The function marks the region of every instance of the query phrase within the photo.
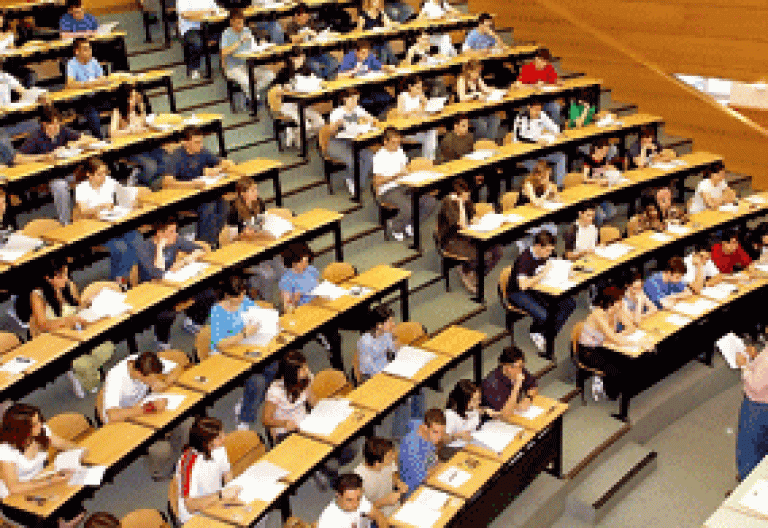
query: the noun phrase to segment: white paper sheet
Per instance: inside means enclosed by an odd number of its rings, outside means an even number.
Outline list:
[[[739,209],[738,205],[734,204],[725,204],[720,206],[719,206],[718,210],[721,212],[735,213],[739,213]]]
[[[349,295],[349,291],[326,280],[324,280],[313,289],[310,293],[312,295],[321,297],[332,300],[336,300],[345,295]]]
[[[515,413],[519,416],[529,420],[533,420],[537,418],[544,413],[544,408],[534,405],[530,405],[526,411],[519,412]]]
[[[618,126],[622,125],[624,123],[621,121],[615,120],[611,114],[606,114],[603,118],[596,122],[596,126],[599,127]]]
[[[266,213],[264,216],[264,221],[262,229],[275,238],[281,238],[286,234],[291,232],[294,228],[293,224],[288,220],[280,216],[274,214]]]
[[[118,26],[119,22],[111,22],[107,23],[98,25],[96,32],[97,35],[106,35],[112,33],[114,29]]]
[[[437,477],[439,481],[454,488],[458,488],[470,480],[471,474],[459,468],[454,467],[450,467],[445,470]]]
[[[307,93],[315,92],[320,90],[322,83],[322,79],[318,77],[312,76],[305,76],[297,75],[294,80],[293,87],[294,91],[298,92]]]
[[[178,409],[180,405],[184,402],[186,396],[182,394],[160,393],[152,394],[146,397],[142,400],[142,404],[149,402],[158,400],[163,399],[167,400],[166,411],[174,411]]]
[[[685,161],[680,159],[675,159],[668,162],[656,162],[651,164],[650,166],[657,169],[662,170],[671,170],[688,164]]]
[[[640,329],[637,329],[631,334],[625,337],[629,340],[629,341],[636,344],[638,343],[646,337],[646,332]]]
[[[367,134],[376,128],[369,123],[346,123],[342,131],[337,134],[337,138],[342,139],[353,139],[361,135]]]
[[[279,318],[279,312],[274,309],[270,309],[254,306],[244,313],[242,317],[244,324],[256,326],[259,328],[256,333],[242,340],[241,344],[247,345],[264,346],[268,345],[280,331]]]
[[[69,485],[78,486],[100,486],[103,480],[104,475],[107,469],[107,466],[83,466],[76,470],[69,482]]]
[[[0,249],[0,261],[8,263],[14,262],[24,256],[28,252],[21,250],[17,251],[11,250],[11,251]]]
[[[27,236],[20,232],[12,232],[5,243],[2,247],[3,251],[28,253],[37,249],[43,245],[43,240],[36,238]]]
[[[698,317],[708,311],[717,307],[717,303],[707,299],[698,299],[693,302],[679,302],[674,305],[674,310],[692,317]]]
[[[429,113],[436,113],[442,111],[447,101],[447,97],[435,97],[428,100],[424,110]]]
[[[85,319],[89,323],[97,321],[103,318],[114,317],[129,311],[132,307],[126,302],[126,293],[118,292],[108,288],[104,288],[93,298],[89,308],[79,312],[79,315]]]
[[[656,241],[661,242],[668,242],[673,240],[673,237],[664,233],[651,233],[650,238]]]
[[[667,232],[671,234],[679,236],[688,234],[690,232],[690,228],[683,226],[675,224],[669,224],[667,227]]]
[[[557,139],[553,134],[545,133],[540,135],[540,139],[544,142],[551,145],[551,144],[555,143]]]
[[[119,206],[114,206],[112,209],[99,211],[98,216],[100,220],[108,221],[113,222],[121,220],[127,216],[131,212],[131,208]]]
[[[208,268],[208,264],[201,262],[192,262],[177,271],[166,271],[163,278],[171,282],[180,283],[184,282],[196,276]]]
[[[424,350],[407,346],[402,346],[397,352],[394,360],[382,371],[396,376],[409,379],[413,378],[416,373],[433,359],[437,356],[434,353]]]
[[[37,361],[33,359],[24,357],[17,357],[0,366],[0,371],[7,372],[13,374],[21,374],[28,368],[35,364]]]
[[[269,503],[276,499],[287,487],[287,484],[279,482],[275,480],[264,480],[253,476],[245,472],[228,483],[227,487],[239,486],[242,488],[239,494],[238,499],[244,503],[250,503],[254,501],[259,500]]]
[[[492,157],[496,154],[496,151],[489,149],[479,149],[464,155],[464,158],[472,160],[480,161],[488,159]]]
[[[563,202],[555,202],[550,201],[546,202],[544,202],[540,205],[545,209],[550,210],[557,210],[561,208],[565,205]]]
[[[402,183],[407,183],[416,184],[435,179],[443,177],[443,174],[438,172],[432,171],[414,171],[402,176],[398,180]]]
[[[744,198],[744,200],[750,203],[758,205],[762,205],[766,204],[766,199],[764,196],[756,195],[752,195]]]
[[[617,260],[623,257],[632,251],[635,248],[623,243],[617,242],[604,246],[599,246],[595,248],[595,254],[602,258],[609,260]]]
[[[540,282],[543,285],[554,287],[560,287],[560,284],[567,283],[572,267],[572,263],[570,260],[562,259],[549,259],[547,263],[549,267],[547,274]]]
[[[670,314],[665,319],[668,323],[679,327],[684,326],[691,323],[692,319],[679,314]]]
[[[428,487],[423,487],[418,495],[413,501],[425,507],[438,512],[444,507],[450,498],[450,497],[447,493]]]
[[[768,516],[768,480],[762,479],[755,482],[751,489],[741,498],[740,503],[741,505],[762,515]]]
[[[310,434],[315,434],[321,436],[330,436],[339,424],[345,421],[354,411],[347,400],[339,399],[326,399],[319,402],[312,411],[299,425],[300,430]]]
[[[479,218],[475,223],[468,226],[469,229],[478,232],[489,232],[499,228],[504,222],[504,215],[493,213],[488,213]]]
[[[24,91],[19,102],[25,104],[36,103],[39,97],[44,94],[49,92],[45,88],[33,87]]]
[[[496,89],[489,93],[486,100],[489,102],[496,102],[500,101],[504,98],[505,94],[505,90]]]
[[[289,471],[271,462],[262,460],[255,463],[246,469],[243,474],[247,474],[257,479],[266,481],[268,480],[277,481],[286,477],[291,473]]]
[[[735,369],[739,368],[736,362],[736,357],[746,353],[746,345],[743,340],[731,332],[719,339],[716,343],[717,348],[718,348],[730,367],[730,368]]]
[[[433,510],[416,502],[410,501],[403,504],[393,517],[396,521],[402,524],[416,526],[420,528],[430,528],[435,525],[440,518],[441,512]]]
[[[721,283],[714,286],[704,287],[701,292],[703,296],[720,301],[726,300],[730,295],[737,291],[737,287],[735,285],[727,283]]]
[[[79,449],[76,449],[64,451],[57,454],[54,460],[53,466],[55,472],[66,470],[78,470],[82,465],[81,461],[85,450],[83,447]]]
[[[138,187],[126,186],[118,184],[116,187],[116,202],[118,206],[129,210],[133,208],[137,201],[138,191],[139,191]]]
[[[357,78],[366,79],[378,79],[386,76],[385,72],[378,70],[380,71],[368,71],[357,76]]]
[[[754,267],[758,270],[763,272],[768,273],[768,264],[755,264]]]
[[[523,428],[497,420],[493,420],[484,424],[480,430],[471,433],[473,439],[495,452],[500,454],[508,446],[523,429]]]

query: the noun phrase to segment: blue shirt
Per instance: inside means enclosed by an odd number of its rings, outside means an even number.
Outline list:
[[[176,180],[186,182],[194,180],[203,175],[204,168],[212,168],[217,166],[220,162],[219,158],[204,148],[196,154],[189,154],[183,146],[174,151],[166,168],[168,173],[172,175]]]
[[[246,296],[238,307],[236,311],[232,312],[226,309],[219,304],[214,305],[211,310],[210,320],[211,332],[211,348],[215,349],[221,340],[239,333],[243,330],[244,326],[242,315],[252,307],[255,306],[254,302]]]
[[[409,422],[409,431],[401,440],[399,451],[399,474],[401,479],[409,487],[406,498],[426,479],[428,471],[437,461],[436,449],[434,444],[424,439],[417,431],[423,420],[414,419]]]
[[[136,246],[139,268],[140,282],[145,282],[154,279],[161,279],[166,271],[173,265],[179,252],[190,253],[203,248],[192,242],[187,240],[182,237],[178,237],[176,243],[165,247],[163,253],[165,267],[161,270],[155,266],[156,245],[154,240],[150,239],[145,240]]]
[[[469,32],[463,45],[463,49],[480,50],[492,49],[496,44],[496,39],[492,36],[480,32],[477,27]]]
[[[292,294],[300,291],[301,295],[298,306],[303,305],[311,301],[313,297],[310,293],[319,283],[320,273],[313,265],[308,265],[304,272],[300,274],[289,268],[284,272],[279,281],[278,286],[280,291]]]
[[[356,53],[353,49],[345,55],[337,72],[341,73],[353,70],[359,62]],[[367,58],[363,62],[364,68],[360,70],[360,74],[366,73],[368,71],[378,71],[382,69],[382,63],[371,49]]]
[[[220,47],[223,48],[231,46],[238,42],[245,34],[246,40],[237,47],[234,52],[227,56],[224,61],[225,67],[228,69],[243,66],[245,66],[245,59],[235,57],[236,54],[250,51],[251,45],[252,33],[248,27],[244,27],[240,33],[236,32],[230,27],[227,27],[222,34]]]
[[[89,31],[95,31],[98,27],[98,22],[92,14],[86,13],[82,20],[78,20],[73,17],[72,14],[67,12],[61,16],[59,26],[61,32],[68,33],[75,33]]]
[[[389,362],[388,352],[395,352],[395,344],[391,333],[385,333],[377,337],[370,333],[364,333],[357,343],[358,357],[360,373],[365,375],[372,376],[378,373],[386,367]]]
[[[30,135],[19,148],[18,152],[23,154],[32,155],[47,154],[52,152],[56,149],[80,138],[80,133],[72,130],[65,126],[61,126],[58,134],[53,138],[49,137],[45,132],[41,125],[37,130]]]
[[[66,72],[67,78],[79,82],[85,82],[97,79],[103,76],[103,69],[96,58],[92,58],[88,63],[83,64],[74,57],[67,62]]]
[[[658,308],[662,308],[661,301],[663,298],[676,293],[681,293],[685,290],[686,286],[684,282],[664,282],[662,272],[656,272],[645,280],[643,287],[644,292],[648,297]]]

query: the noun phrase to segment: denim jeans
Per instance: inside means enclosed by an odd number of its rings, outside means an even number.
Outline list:
[[[82,110],[83,115],[85,118],[89,131],[93,137],[100,139],[104,138],[101,128],[101,121],[99,113],[96,107],[92,105],[86,105]]]
[[[194,294],[194,304],[185,311],[186,315],[198,325],[204,325],[207,319],[213,305],[218,299],[215,291],[211,287]],[[155,319],[155,333],[157,340],[163,343],[169,343],[171,328],[175,320],[177,313],[175,310],[170,309],[159,312]]]
[[[617,209],[615,205],[611,202],[606,201],[601,203],[596,207],[595,216],[595,223],[598,227],[603,225],[607,221],[614,217],[617,213]]]
[[[183,34],[183,43],[185,47],[187,55],[187,65],[190,70],[200,70],[203,43],[201,30],[191,29]]]
[[[369,113],[374,116],[380,116],[396,101],[387,91],[382,90],[380,91],[374,91],[364,94],[361,98],[361,106]]]
[[[409,421],[416,418],[423,418],[425,413],[426,399],[426,395],[421,388],[416,393],[405,399],[403,403],[396,408],[393,413],[392,430],[392,436],[399,439],[403,437],[407,434]]]
[[[326,80],[330,80],[335,76],[339,66],[339,63],[329,54],[325,53],[309,57],[308,61],[308,65],[310,69],[316,76]]]
[[[266,365],[263,372],[252,375],[245,381],[242,403],[238,419],[239,422],[248,423],[255,423],[257,410],[260,407],[264,400],[267,388],[273,381],[277,373],[279,366],[279,361],[274,361]]]
[[[123,234],[108,241],[106,245],[110,252],[110,279],[114,280],[119,277],[124,277],[128,276],[133,265],[138,263],[137,246],[144,240],[136,230]]]
[[[556,101],[549,101],[543,105],[543,109],[552,119],[556,124],[562,128],[561,115],[561,105]]]
[[[261,21],[256,23],[256,29],[267,34],[270,42],[279,45],[285,44],[285,36],[284,31],[280,23],[276,20],[272,20],[268,21]]]
[[[554,174],[555,178],[555,181],[559,188],[562,188],[567,170],[567,160],[565,154],[561,152],[554,152],[546,156],[542,157],[537,160],[528,160],[523,162],[522,164],[527,170],[532,171],[536,165],[537,161],[544,160],[555,164]]]
[[[402,233],[407,225],[411,225],[416,221],[423,223],[425,219],[431,215],[435,210],[437,206],[436,198],[428,194],[420,196],[418,206],[418,218],[414,219],[414,213],[412,210],[412,196],[408,189],[403,186],[398,186],[387,191],[379,197],[379,202],[386,202],[395,205],[398,209],[396,216],[390,220],[392,232]]]
[[[754,402],[745,396],[740,409],[740,413],[736,452],[738,474],[741,481],[745,479],[749,474],[768,454],[768,404]]]
[[[199,216],[196,226],[196,238],[215,246],[218,242],[218,238],[226,219],[226,205],[222,199],[218,199],[212,202],[202,204],[196,209]]]
[[[540,333],[549,339],[557,335],[575,308],[575,303],[573,299],[569,297],[556,302],[548,303],[532,292],[519,291],[509,293],[508,299],[510,303],[524,310],[530,314],[533,319],[533,323],[530,328],[531,333]]]
[[[372,49],[383,65],[393,65],[397,63],[396,58],[389,44],[385,43],[383,44],[377,44],[371,47]]]
[[[138,176],[138,183],[154,190],[158,190],[162,183],[161,177],[163,176],[164,170],[165,151],[160,146],[150,151],[135,155],[129,158],[129,160],[139,165],[141,170]]]
[[[350,140],[343,139],[331,138],[327,148],[329,156],[345,164],[346,168],[342,173],[344,179],[352,179],[354,162],[352,145]],[[360,181],[361,189],[365,189],[372,170],[372,163],[373,155],[371,149],[362,149],[359,153]]]
[[[50,181],[49,185],[53,197],[54,205],[57,215],[57,219],[64,225],[70,224],[72,219],[72,195],[70,187],[70,182],[74,180],[74,176],[70,175],[65,178],[58,178]]]

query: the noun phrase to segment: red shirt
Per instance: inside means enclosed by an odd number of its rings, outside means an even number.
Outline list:
[[[542,81],[547,84],[553,84],[557,82],[558,76],[553,66],[549,64],[542,70],[537,69],[534,62],[532,61],[522,67],[518,79],[522,84],[535,84],[540,81]]]
[[[730,254],[724,254],[722,247],[722,243],[718,243],[712,247],[711,258],[721,273],[731,274],[735,265],[741,265],[744,269],[751,263],[751,259],[740,244],[734,252]]]

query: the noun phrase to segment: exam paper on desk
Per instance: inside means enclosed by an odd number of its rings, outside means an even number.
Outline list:
[[[454,488],[459,488],[471,479],[471,474],[459,468],[453,467],[448,467],[437,477],[439,481]]]
[[[208,264],[201,262],[191,262],[180,269],[176,271],[166,271],[164,275],[164,279],[176,283],[182,283],[196,276],[208,268]]]
[[[768,480],[762,479],[761,480],[757,480],[750,490],[741,498],[740,503],[743,506],[764,516],[768,516]]]
[[[156,393],[145,397],[142,401],[142,405],[146,403],[163,399],[167,400],[167,404],[166,411],[173,411],[177,410],[184,401],[186,396],[182,394],[160,393]]]
[[[383,372],[407,379],[412,379],[418,371],[436,357],[436,354],[428,351],[408,346],[402,346],[398,350],[394,360],[387,365]]]

